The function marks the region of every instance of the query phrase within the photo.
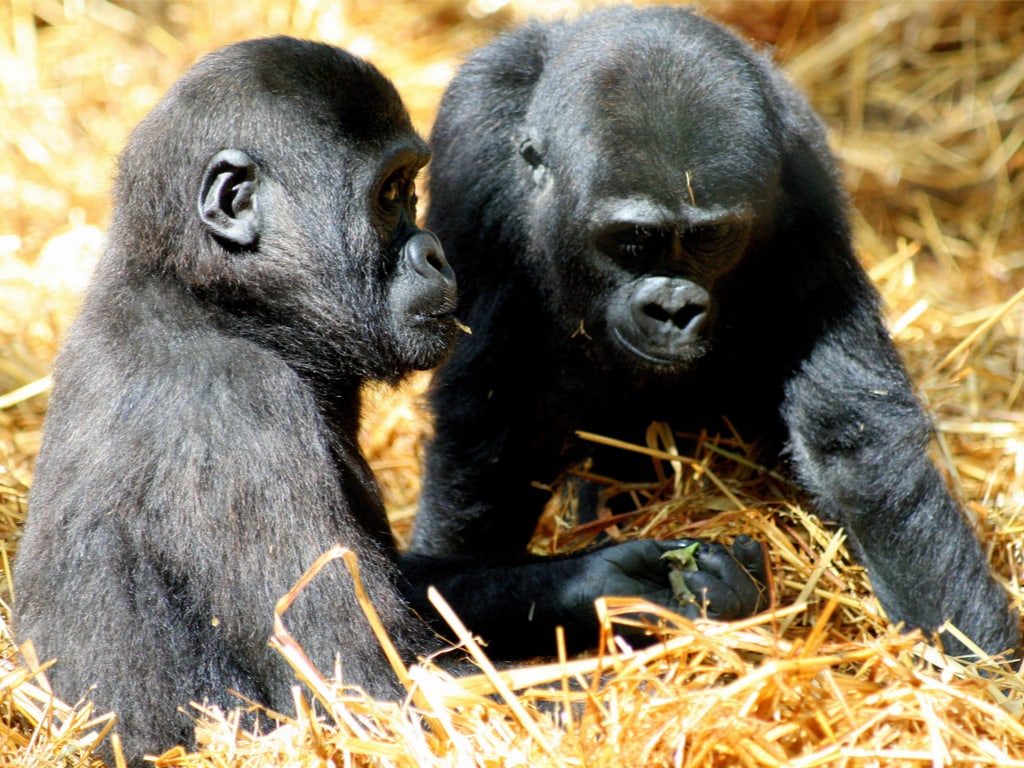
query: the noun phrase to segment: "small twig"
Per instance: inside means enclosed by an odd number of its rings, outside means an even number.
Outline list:
[[[53,382],[51,376],[46,376],[0,396],[0,410],[4,410],[45,392],[51,389]]]

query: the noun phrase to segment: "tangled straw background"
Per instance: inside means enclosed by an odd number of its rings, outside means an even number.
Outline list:
[[[608,530],[616,537],[702,535],[727,540],[744,531],[769,542],[775,611],[736,625],[696,625],[667,617],[663,642],[639,653],[613,646],[605,632],[601,653],[572,661],[529,665],[498,676],[450,680],[428,665],[409,670],[411,698],[401,703],[374,702],[336,684],[330,670],[306,669],[286,633],[277,638],[283,654],[310,685],[297,695],[296,713],[269,735],[240,734],[230,714],[196,709],[200,750],[165,754],[159,763],[213,766],[294,765],[1024,765],[1023,686],[1011,673],[958,668],[887,626],[862,571],[847,558],[840,532],[809,515],[787,483],[729,457],[743,446],[651,430],[652,484],[634,492],[639,512]],[[891,329],[936,424],[934,455],[986,545],[986,552],[1012,598],[1020,603],[1024,496],[1024,307],[1024,4],[1015,2],[722,2],[700,6],[779,60],[826,120],[850,190],[859,255],[886,299]],[[573,14],[587,3],[484,0],[311,0],[230,2],[1,0],[0,10],[0,580],[0,765],[89,765],[89,746],[111,721],[84,702],[57,702],[17,652],[6,623],[13,597],[9,579],[41,431],[49,365],[102,245],[114,159],[128,132],[173,80],[204,52],[241,38],[278,32],[326,40],[370,59],[394,80],[425,135],[444,86],[465,53],[527,14]],[[416,404],[424,376],[397,393],[377,392],[362,435],[401,541],[407,535],[418,490],[418,449],[425,426]],[[565,551],[587,541],[554,506],[533,541],[537,552]],[[629,601],[607,601],[608,627],[631,608]],[[536,703],[554,697],[559,726]]]

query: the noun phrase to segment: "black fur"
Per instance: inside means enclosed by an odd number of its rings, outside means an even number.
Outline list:
[[[235,44],[204,59],[179,81],[135,131],[121,158],[108,246],[55,366],[55,385],[15,572],[15,629],[20,641],[32,639],[43,659],[58,659],[50,675],[58,695],[71,702],[90,694],[100,711],[114,709],[129,762],[191,740],[188,701],[238,706],[229,689],[284,713],[292,709],[292,670],[269,645],[274,605],[320,554],[338,542],[357,552],[367,592],[407,664],[445,644],[409,607],[410,600],[427,616],[426,586],[435,582],[475,629],[501,635],[495,647],[513,655],[553,648],[554,624],[566,623],[577,646],[597,639],[592,600],[600,594],[636,594],[669,603],[666,569],[658,556],[672,543],[637,542],[572,559],[398,557],[374,479],[356,443],[363,380],[391,381],[441,361],[454,335],[455,280],[435,237],[416,226],[413,178],[428,156],[391,84],[373,66],[327,45],[278,38]],[[402,691],[355,599],[348,571],[339,563],[322,571],[287,612],[286,622],[315,665],[328,672],[339,657],[344,681],[379,697],[402,697]],[[707,546],[693,589],[706,589],[711,615],[747,614],[757,605],[757,587],[723,547]],[[754,572],[763,567],[759,553],[737,547],[737,557]]]
[[[766,453],[785,456],[819,513],[844,525],[853,551],[864,565],[891,620],[934,631],[948,618],[990,653],[1019,647],[1018,619],[987,569],[984,554],[925,452],[931,429],[884,327],[878,297],[853,253],[839,176],[820,123],[806,102],[772,65],[722,28],[682,8],[605,9],[570,23],[530,23],[472,55],[447,89],[433,133],[429,225],[442,239],[460,280],[460,317],[473,328],[435,377],[431,400],[437,434],[428,451],[424,495],[412,548],[437,554],[521,551],[548,496],[533,483],[548,484],[589,451],[573,434],[580,428],[641,442],[649,421],[662,420],[683,431],[720,427],[724,415],[747,437],[759,437]],[[597,463],[598,474],[623,477],[621,466]],[[963,652],[959,642],[944,636],[946,649]]]

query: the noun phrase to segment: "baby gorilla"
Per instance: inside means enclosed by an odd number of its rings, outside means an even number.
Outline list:
[[[15,572],[15,627],[20,640],[33,639],[42,658],[57,658],[51,679],[59,696],[73,702],[90,692],[100,710],[114,709],[129,762],[191,740],[191,722],[181,710],[193,699],[232,708],[231,690],[278,711],[291,711],[293,677],[286,662],[269,646],[274,604],[323,551],[340,542],[358,555],[365,588],[406,663],[441,648],[444,641],[410,608],[411,600],[427,615],[425,588],[435,582],[473,626],[490,630],[537,603],[536,622],[517,627],[511,652],[529,651],[552,638],[555,624],[571,626],[582,643],[597,637],[592,600],[602,594],[632,594],[671,604],[662,552],[674,544],[642,541],[562,560],[410,557],[400,561],[371,471],[357,446],[361,385],[368,379],[390,382],[443,360],[455,332],[456,281],[436,238],[416,225],[414,177],[429,157],[392,85],[371,65],[328,45],[278,38],[240,43],[208,56],[183,77],[135,130],[120,160],[108,246],[56,364],[54,390]],[[380,698],[404,695],[358,604],[348,572],[341,565],[327,568],[298,598],[285,619],[315,665],[328,670],[339,657],[344,680]],[[690,588],[706,596],[712,616],[748,613],[757,604],[757,588],[744,569],[721,547],[707,547]],[[749,546],[737,548],[751,572],[760,571],[759,553]]]

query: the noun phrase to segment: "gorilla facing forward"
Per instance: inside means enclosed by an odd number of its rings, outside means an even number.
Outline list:
[[[412,549],[439,555],[521,552],[548,496],[542,489],[591,452],[574,434],[581,429],[638,442],[653,419],[687,432],[721,428],[724,416],[745,437],[758,438],[766,456],[783,457],[821,516],[841,523],[890,620],[934,632],[948,619],[990,654],[1019,649],[1018,619],[987,567],[985,556],[924,450],[931,430],[880,317],[879,298],[854,256],[839,177],[821,125],[807,103],[769,62],[719,26],[678,7],[604,9],[568,23],[530,23],[470,56],[447,90],[433,132],[428,226],[440,236],[460,281],[459,317],[472,328],[436,376],[430,397],[437,432],[427,453],[425,486]],[[624,479],[631,472],[606,455],[595,457],[594,472]],[[958,654],[968,650],[946,633],[945,649]]]

